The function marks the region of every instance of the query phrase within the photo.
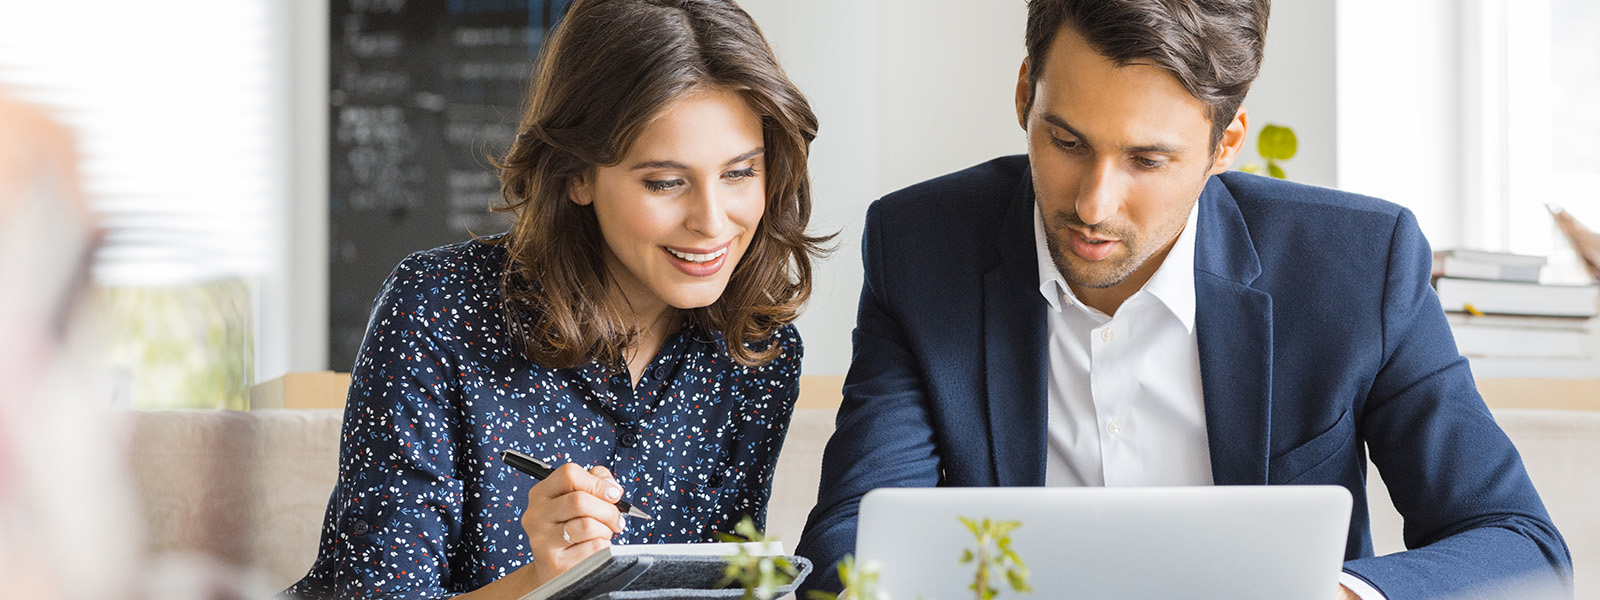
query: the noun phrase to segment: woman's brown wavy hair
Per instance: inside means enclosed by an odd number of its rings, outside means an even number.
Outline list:
[[[688,323],[723,335],[730,356],[741,365],[761,365],[776,357],[781,348],[769,342],[778,328],[793,321],[811,292],[813,260],[831,236],[813,237],[806,232],[811,210],[807,156],[819,124],[806,99],[784,73],[755,22],[731,0],[577,0],[545,45],[517,138],[498,165],[504,203],[499,210],[515,213],[515,223],[503,241],[510,257],[501,281],[504,313],[513,339],[529,359],[548,368],[567,368],[592,360],[609,365],[621,364],[625,350],[636,340],[628,309],[604,260],[604,242],[592,206],[581,206],[568,199],[568,182],[600,167],[618,164],[639,134],[667,103],[696,91],[716,89],[738,92],[762,121],[766,168],[766,207],[752,242],[721,296],[710,306],[684,311]]]

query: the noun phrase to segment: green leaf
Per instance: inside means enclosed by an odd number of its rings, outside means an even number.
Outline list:
[[[753,520],[746,515],[735,527],[735,532],[749,541],[760,541],[762,538],[762,534],[756,530]]]
[[[995,535],[1000,536],[1005,536],[1022,525],[1021,521],[1004,521],[996,523],[996,530]]]
[[[806,595],[806,600],[839,600],[839,596],[835,594],[830,593],[819,590],[809,590]]]
[[[1287,160],[1293,158],[1297,152],[1297,137],[1291,128],[1283,126],[1268,124],[1261,131],[1258,137],[1258,152],[1265,160]]]
[[[1281,179],[1286,179],[1286,175],[1283,169],[1275,163],[1269,161],[1268,166],[1268,173],[1271,177]]]
[[[1239,169],[1240,171],[1252,174],[1260,174],[1262,170],[1261,164],[1252,162],[1242,165]]]
[[[977,537],[983,535],[980,531],[977,523],[963,516],[958,516],[958,519],[966,526],[973,536]]]
[[[959,561],[960,564],[964,564],[972,562],[975,558],[975,556],[970,549],[963,549],[962,555]]]

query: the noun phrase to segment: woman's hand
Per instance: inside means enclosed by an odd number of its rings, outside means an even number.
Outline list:
[[[456,596],[456,600],[514,600],[520,598],[599,550],[610,545],[610,536],[623,530],[622,516],[613,503],[621,497],[622,489],[606,467],[595,467],[587,471],[569,462],[556,469],[550,477],[536,484],[529,490],[527,507],[520,518],[532,550],[532,560],[522,567],[493,582],[469,593]]]
[[[531,581],[535,587],[543,584],[599,550],[608,547],[612,536],[624,529],[623,517],[614,504],[624,492],[607,468],[598,466],[586,471],[576,464],[568,463],[557,468],[552,475],[529,489],[527,506],[520,519],[530,544],[532,559],[527,568],[531,569]]]

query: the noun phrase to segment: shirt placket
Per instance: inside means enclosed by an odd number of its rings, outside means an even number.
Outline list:
[[[1091,381],[1096,414],[1097,432],[1100,442],[1101,467],[1104,486],[1126,485],[1127,481],[1123,476],[1129,471],[1125,463],[1128,458],[1126,408],[1132,379],[1127,372],[1127,353],[1122,350],[1128,341],[1123,338],[1128,319],[1114,318],[1090,330]]]

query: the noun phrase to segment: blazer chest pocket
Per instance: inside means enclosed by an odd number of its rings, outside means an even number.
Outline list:
[[[1341,482],[1338,471],[1339,465],[1347,461],[1341,460],[1341,456],[1348,458],[1350,445],[1354,438],[1352,411],[1347,408],[1334,425],[1305,442],[1269,460],[1268,469],[1268,483],[1274,485],[1297,484],[1336,484]]]

